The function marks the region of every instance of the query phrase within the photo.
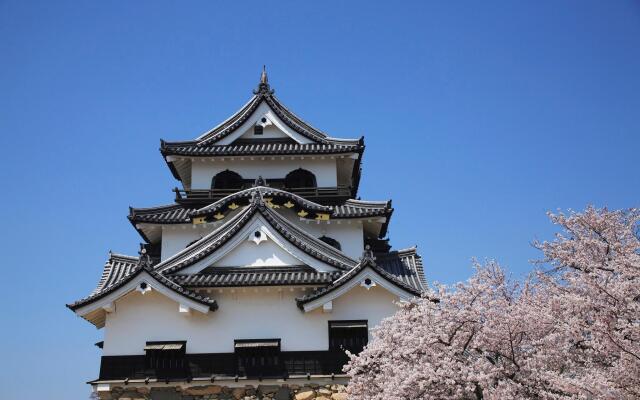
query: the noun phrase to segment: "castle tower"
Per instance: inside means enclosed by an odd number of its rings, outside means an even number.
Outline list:
[[[128,219],[144,241],[137,257],[110,253],[96,289],[88,296],[67,306],[76,314],[104,331],[99,377],[90,383],[102,398],[116,398],[119,392],[131,391],[156,398],[176,398],[252,386],[277,385],[283,387],[347,383],[341,367],[348,361],[345,351],[358,352],[367,344],[373,327],[397,310],[396,302],[421,295],[426,289],[421,259],[414,248],[392,251],[386,236],[392,212],[391,201],[357,201],[364,139],[336,139],[306,123],[284,106],[274,94],[264,70],[250,100],[230,118],[195,139],[181,142],[161,142],[160,151],[178,184],[173,204],[147,208],[130,208]]]

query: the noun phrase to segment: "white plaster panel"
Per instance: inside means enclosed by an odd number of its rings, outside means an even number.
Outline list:
[[[144,354],[143,349],[146,341],[187,340],[187,353],[233,352],[234,339],[282,338],[282,351],[328,350],[328,320],[367,320],[370,330],[384,318],[392,315],[397,309],[397,297],[380,287],[375,287],[370,290],[357,286],[345,295],[333,300],[332,313],[323,313],[321,308],[305,314],[296,306],[295,297],[304,293],[298,290],[292,291],[285,287],[280,294],[276,288],[262,288],[255,292],[253,288],[237,289],[233,294],[228,288],[221,294],[216,290],[211,296],[218,300],[219,309],[206,315],[195,313],[185,315],[178,312],[179,304],[154,291],[143,295],[138,292],[131,293],[116,302],[116,311],[107,315],[104,339],[103,355],[125,355]]]
[[[255,267],[272,266],[291,266],[304,264],[303,262],[294,257],[272,241],[268,239],[257,244],[253,241],[245,240],[219,260],[214,263],[213,266],[230,267],[234,267],[251,266]]]
[[[315,159],[293,159],[276,157],[272,161],[270,156],[265,156],[263,161],[261,156],[256,156],[252,161],[249,156],[242,160],[236,159],[232,161],[230,159],[223,161],[212,161],[208,159],[195,160],[192,164],[192,189],[210,189],[212,177],[227,169],[231,170],[239,174],[245,179],[256,179],[259,175],[266,179],[283,179],[290,172],[300,168],[305,169],[315,174],[318,187],[337,187],[337,161],[328,156],[323,159],[319,157]]]
[[[161,256],[162,261],[172,256],[178,252],[183,250],[187,245],[195,240],[205,236],[213,231],[214,228],[212,224],[202,225],[180,224],[178,225],[164,225],[162,231]]]

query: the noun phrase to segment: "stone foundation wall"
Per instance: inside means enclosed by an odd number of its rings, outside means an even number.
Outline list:
[[[139,387],[135,388],[121,387],[115,387],[109,392],[102,392],[96,398],[103,400],[256,400],[260,399],[281,400],[348,400],[344,385],[323,385],[311,384],[303,386],[294,384],[284,385],[260,385],[256,387],[248,385],[244,387],[231,387],[216,385],[195,386],[186,388],[176,387]]]

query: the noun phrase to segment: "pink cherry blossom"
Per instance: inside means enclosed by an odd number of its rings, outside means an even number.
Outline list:
[[[528,279],[521,281],[510,279],[495,262],[475,265],[476,273],[466,282],[450,287],[439,285],[427,296],[400,305],[400,310],[374,330],[372,342],[344,368],[351,378],[348,391],[352,400],[466,399],[640,399],[640,243],[637,230],[640,215],[637,210],[611,211],[589,207],[582,213],[550,214],[551,221],[563,229],[554,240],[535,244],[544,256]]]

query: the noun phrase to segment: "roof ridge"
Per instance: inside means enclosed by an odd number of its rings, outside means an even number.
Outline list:
[[[138,260],[139,258],[139,256],[132,256],[120,253],[116,253],[109,251],[110,259],[115,258],[122,258],[134,260]]]
[[[143,214],[148,212],[161,211],[159,210],[166,211],[183,208],[188,208],[179,203],[175,203],[171,204],[149,207],[135,207],[129,206],[131,216],[131,213]]]
[[[244,105],[229,117],[214,127],[203,133],[197,137],[194,141],[201,142],[209,139],[208,136],[216,134],[214,132],[220,129],[232,120],[241,113],[246,112],[246,109],[250,108],[249,105],[257,99],[258,99],[260,95],[254,94]]]

